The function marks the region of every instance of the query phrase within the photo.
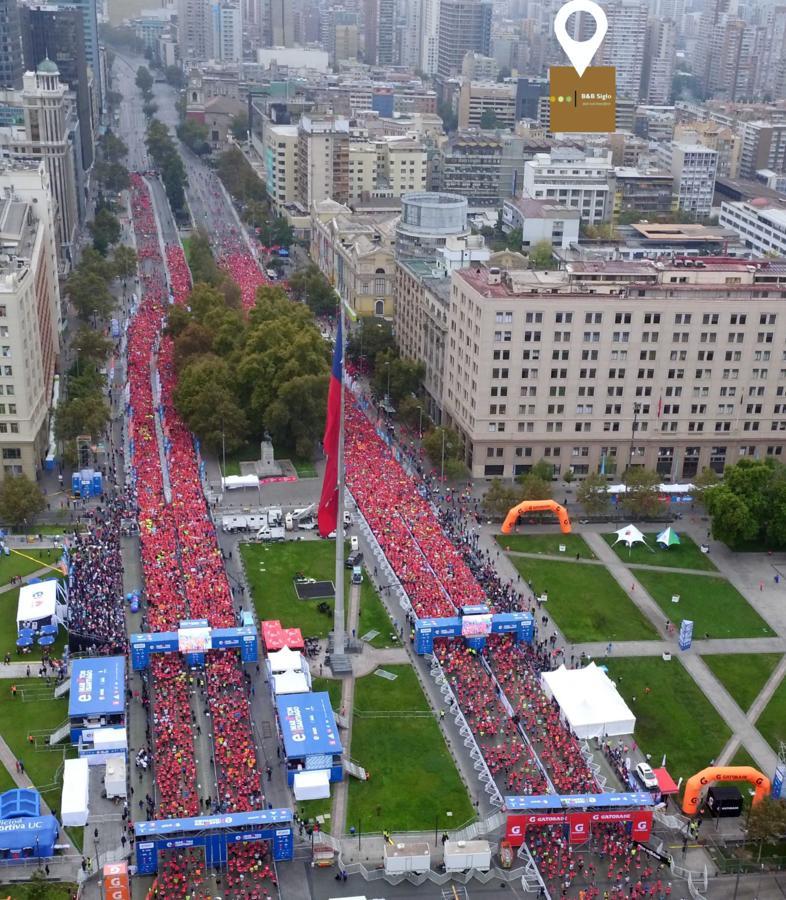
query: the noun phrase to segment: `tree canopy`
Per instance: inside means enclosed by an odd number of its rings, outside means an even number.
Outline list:
[[[6,475],[0,485],[0,517],[3,522],[16,526],[24,524],[32,524],[36,517],[42,512],[46,505],[44,494],[36,482],[32,481],[25,475],[12,476]]]
[[[621,505],[627,514],[634,518],[647,518],[656,516],[660,511],[661,507],[658,490],[661,478],[656,472],[636,466],[631,466],[622,474],[622,481],[626,487],[626,491],[622,496]]]
[[[722,482],[703,491],[704,504],[712,519],[712,532],[714,537],[734,547],[749,543],[760,544],[769,549],[778,549],[786,546],[786,466],[770,456],[762,460],[745,458],[725,469]]]
[[[335,314],[339,296],[316,265],[312,263],[294,273],[289,280],[289,286],[293,297],[306,304],[316,316]]]

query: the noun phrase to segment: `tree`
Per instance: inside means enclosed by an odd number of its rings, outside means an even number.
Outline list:
[[[551,481],[554,476],[554,468],[552,464],[543,459],[541,459],[531,467],[529,474],[537,477],[545,481]]]
[[[324,433],[329,378],[325,375],[306,375],[289,380],[281,386],[277,397],[269,407],[266,416],[266,425],[276,441],[285,446],[293,449],[298,457],[308,459],[313,457],[315,448]]]
[[[516,228],[509,231],[505,237],[505,247],[510,250],[515,251],[522,251],[523,233],[521,228]]]
[[[85,360],[101,364],[108,356],[112,348],[112,341],[96,330],[82,325],[74,336],[72,342],[72,347],[77,353],[80,360]]]
[[[40,868],[33,872],[28,880],[26,888],[26,895],[29,900],[46,900],[51,896],[49,880],[46,875]]]
[[[72,273],[65,285],[65,291],[75,308],[79,318],[86,321],[95,316],[100,319],[105,319],[111,312],[114,302],[106,283],[99,275],[94,272],[77,269]]]
[[[174,363],[176,372],[179,372],[195,358],[211,353],[213,348],[213,337],[211,331],[197,322],[190,322],[180,334],[175,342],[174,349]]]
[[[142,106],[142,110],[144,115],[147,119],[151,119],[157,113],[159,108],[157,103],[151,99],[146,99]]]
[[[56,414],[55,431],[57,439],[66,442],[71,441],[80,435],[86,434],[96,439],[103,433],[109,420],[110,412],[109,407],[101,395],[91,394],[83,397],[71,397],[59,405]]]
[[[315,316],[335,314],[339,296],[316,265],[311,264],[305,268],[295,272],[289,280],[289,286],[293,296],[298,300],[307,304]]]
[[[164,72],[164,76],[168,84],[177,89],[182,89],[185,85],[185,77],[184,73],[180,67],[176,65],[166,66]]]
[[[590,473],[583,480],[576,490],[576,498],[588,515],[599,515],[607,512],[609,505],[608,483],[605,477],[599,473]]]
[[[40,487],[25,475],[11,476],[7,474],[0,484],[0,516],[3,522],[16,526],[24,524],[31,524],[40,513],[45,509],[46,503],[45,497]]]
[[[139,88],[143,95],[151,93],[153,88],[154,80],[149,70],[144,66],[140,66],[137,70],[135,81],[136,86]]]
[[[463,461],[463,446],[458,433],[453,429],[443,426],[439,426],[430,430],[424,437],[423,446],[429,458],[434,466],[440,467],[443,457],[443,446],[445,463],[450,460]]]
[[[569,485],[573,482],[575,478],[575,474],[572,468],[568,468],[564,473],[562,477],[565,484]]]
[[[482,501],[484,512],[493,518],[504,518],[509,510],[520,501],[520,491],[512,485],[506,484],[499,478],[494,478]]]
[[[718,474],[712,469],[708,467],[704,467],[698,475],[693,480],[694,487],[692,494],[696,500],[703,501],[705,494],[708,489],[717,485],[720,481]]]
[[[747,825],[747,835],[749,840],[760,843],[759,857],[761,854],[761,844],[776,845],[780,843],[786,835],[786,801],[765,796],[760,802],[751,808]]]
[[[544,271],[553,269],[555,262],[551,243],[546,240],[537,242],[530,250],[529,255],[529,262],[530,268]]]
[[[116,193],[126,189],[130,186],[130,176],[127,168],[123,165],[119,163],[109,163],[105,161],[101,161],[96,164],[95,170],[97,179],[101,186],[108,191]]]
[[[421,431],[428,428],[429,420],[428,416],[425,410],[425,404],[423,400],[416,396],[409,395],[402,398],[399,403],[397,409],[397,415],[399,420],[414,429],[420,429]]]
[[[93,246],[100,254],[105,255],[110,245],[115,244],[120,239],[121,229],[119,221],[108,208],[104,207],[97,211],[94,219],[89,225],[89,229],[93,238]]]
[[[207,125],[192,118],[186,118],[176,129],[179,139],[193,152],[198,155],[205,155],[209,153],[211,148],[208,142],[208,129]]]
[[[247,440],[248,423],[245,413],[235,398],[229,367],[225,361],[213,355],[206,355],[193,360],[180,374],[174,395],[176,408],[188,426],[208,448],[217,451],[223,447],[230,452],[242,446]]]
[[[480,129],[495,129],[499,124],[497,116],[494,110],[490,108],[487,108],[483,110],[480,121]]]
[[[118,137],[109,128],[98,142],[98,148],[102,159],[109,163],[118,163],[128,155],[128,148],[124,141]]]
[[[626,487],[626,492],[622,495],[622,507],[632,518],[643,518],[656,516],[660,511],[660,502],[658,494],[658,486],[660,482],[660,477],[656,472],[639,467],[629,467],[623,475],[622,480]]]
[[[241,112],[234,116],[231,121],[229,128],[234,138],[239,142],[247,140],[249,124],[247,112]]]
[[[113,250],[112,265],[117,277],[124,280],[133,276],[137,272],[138,261],[136,252],[130,247],[123,245],[119,245]]]
[[[425,367],[422,362],[409,360],[400,357],[390,350],[377,354],[374,364],[374,375],[372,381],[372,388],[377,397],[388,397],[389,402],[396,406],[406,396],[417,392],[425,375]]]
[[[728,484],[721,484],[706,490],[704,497],[704,504],[712,519],[712,533],[715,538],[734,547],[756,539],[760,530],[758,523],[745,499],[734,492]]]
[[[359,362],[362,357],[371,362],[372,367],[377,354],[395,350],[395,342],[391,323],[373,317],[364,317],[350,334],[347,344],[347,355],[354,362]]]
[[[195,284],[202,282],[210,285],[215,286],[221,281],[221,273],[215,262],[208,235],[204,229],[200,228],[190,236],[188,244],[188,260],[192,275]]]
[[[521,500],[538,500],[551,499],[553,492],[551,480],[546,480],[531,470],[530,472],[518,476],[516,480],[520,486],[519,495]]]

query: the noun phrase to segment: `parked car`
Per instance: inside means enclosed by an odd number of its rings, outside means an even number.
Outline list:
[[[657,790],[659,786],[657,778],[653,770],[649,764],[645,762],[641,762],[636,765],[635,770],[636,777],[647,790]]]
[[[350,553],[347,557],[345,561],[345,568],[351,569],[362,564],[363,558],[363,553],[360,551],[355,551]]]

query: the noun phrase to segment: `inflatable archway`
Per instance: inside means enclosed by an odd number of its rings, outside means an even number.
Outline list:
[[[509,510],[501,529],[504,534],[509,534],[515,525],[519,516],[529,512],[552,511],[557,516],[562,533],[571,533],[571,525],[567,510],[554,500],[534,500],[532,501],[524,501]]]
[[[771,787],[770,780],[755,768],[748,766],[711,766],[699,772],[690,778],[686,783],[682,806],[683,812],[689,815],[695,814],[698,809],[702,791],[709,783],[720,781],[746,781],[753,785],[755,789],[753,800],[754,805],[758,803],[765,797],[769,795]]]

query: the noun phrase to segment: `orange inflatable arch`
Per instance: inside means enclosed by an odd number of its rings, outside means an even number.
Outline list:
[[[686,782],[682,806],[683,812],[689,815],[695,814],[699,807],[699,803],[703,789],[711,783],[719,781],[746,781],[753,785],[755,789],[753,800],[754,805],[769,795],[771,787],[770,779],[754,768],[749,766],[711,766],[697,773]]]
[[[519,516],[529,512],[552,511],[557,516],[562,533],[571,533],[571,525],[567,510],[554,500],[535,500],[533,501],[524,501],[509,510],[501,528],[503,534],[509,534],[515,525]]]

